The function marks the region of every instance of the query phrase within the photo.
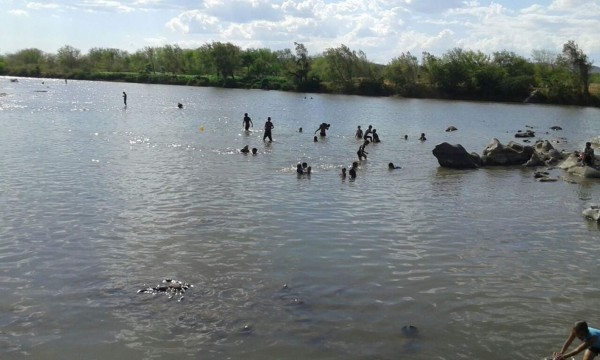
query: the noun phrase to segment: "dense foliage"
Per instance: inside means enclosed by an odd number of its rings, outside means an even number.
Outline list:
[[[565,104],[600,105],[600,75],[592,73],[592,63],[575,42],[570,41],[563,45],[563,53],[555,54],[542,50],[533,51],[531,60],[507,51],[496,52],[490,55],[477,51],[455,48],[438,57],[425,52],[420,60],[409,52],[400,54],[386,65],[376,64],[368,60],[365,52],[352,50],[345,45],[327,49],[321,54],[310,56],[304,44],[294,43],[294,50],[243,49],[231,43],[212,42],[195,49],[183,49],[178,46],[146,47],[133,53],[111,48],[93,48],[86,54],[68,44],[52,55],[33,48],[0,56],[0,75],[42,77],[226,87],[271,89],[310,92],[325,92],[376,96],[385,95],[504,101],[532,101]]]

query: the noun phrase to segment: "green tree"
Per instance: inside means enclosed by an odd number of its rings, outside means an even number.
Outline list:
[[[5,60],[4,56],[0,55],[0,74],[4,74],[5,68]]]
[[[419,64],[418,59],[409,52],[403,53],[399,56],[392,59],[390,63],[385,67],[384,74],[384,78],[392,84],[396,91],[402,94],[408,93],[410,89],[416,86],[419,75]]]
[[[372,91],[371,86],[381,86],[381,79],[377,79],[376,72],[362,51],[356,52],[342,44],[339,48],[328,48],[321,56],[314,61],[314,74],[327,83],[332,90],[338,92],[352,92],[361,88],[366,91]]]
[[[592,66],[592,62],[588,58],[588,57],[578,46],[572,39],[563,45],[562,59],[570,68],[576,79],[576,84],[580,97],[586,100],[589,99],[589,86]]]
[[[230,77],[234,79],[235,77],[235,71],[241,66],[241,48],[231,43],[212,42],[209,46],[211,56],[218,75],[224,80]]]
[[[161,72],[169,72],[173,74],[181,74],[184,67],[183,54],[182,49],[177,45],[166,45],[156,50],[156,62]]]
[[[247,76],[259,79],[262,79],[268,76],[276,75],[280,67],[279,64],[277,54],[272,52],[270,49],[263,48],[261,49],[248,49],[242,52],[241,59],[241,63],[246,69]]]
[[[57,57],[58,63],[65,74],[72,71],[80,70],[79,67],[81,59],[81,51],[69,45],[65,45],[59,49],[57,53]]]
[[[99,71],[118,72],[127,71],[129,66],[129,54],[125,51],[113,48],[92,48],[85,57],[87,64],[92,71]]]
[[[484,71],[483,68],[490,65],[490,57],[479,51],[465,50],[460,48],[456,48],[447,52],[439,59],[432,56],[426,53],[424,55],[424,65],[427,70],[429,77],[429,81],[448,95],[452,97],[457,96],[471,96],[482,91],[482,87],[490,85],[489,80],[496,76],[490,76],[493,72],[489,69]]]
[[[532,90],[535,86],[535,77],[534,79],[535,70],[534,65],[529,61],[523,57],[518,55],[513,52],[503,51],[493,53],[492,62],[495,66],[500,67],[505,73],[500,82],[498,91],[504,99],[511,100],[521,100],[526,98],[530,95]]]
[[[301,43],[294,42],[295,48],[294,53],[289,49],[280,50],[275,52],[279,69],[292,85],[297,91],[312,91],[318,88],[319,79],[311,79],[310,76],[313,59],[309,56],[308,51],[305,46]]]
[[[45,68],[45,61],[46,55],[41,50],[34,48],[21,50],[14,54],[10,54],[6,56],[6,67],[12,70],[15,74],[25,76],[40,76],[43,68]]]

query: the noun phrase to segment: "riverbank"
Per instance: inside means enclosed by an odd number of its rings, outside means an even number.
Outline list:
[[[476,96],[458,92],[453,95],[448,94],[435,87],[428,84],[419,83],[400,93],[384,82],[365,84],[359,79],[351,86],[347,86],[344,91],[333,90],[331,86],[324,82],[308,82],[305,86],[298,88],[287,79],[283,77],[274,76],[257,79],[247,77],[229,78],[223,79],[213,75],[185,75],[162,73],[113,72],[75,72],[66,76],[62,74],[46,74],[38,76],[26,76],[34,78],[55,78],[69,80],[79,80],[117,82],[206,87],[241,89],[250,89],[271,90],[304,93],[314,93],[384,97],[397,96],[407,98],[494,102],[503,103],[529,103],[594,107],[600,107],[600,83],[593,83],[589,85],[590,99],[574,99],[568,96],[559,94],[551,96],[545,88],[532,89],[529,94],[515,94],[510,96],[494,94],[483,96]],[[4,74],[8,77],[18,78],[19,75]]]

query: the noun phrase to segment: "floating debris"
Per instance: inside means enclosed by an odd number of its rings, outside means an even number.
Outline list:
[[[177,302],[181,302],[184,298],[183,294],[190,288],[195,287],[191,284],[176,280],[170,279],[164,279],[161,283],[154,287],[150,287],[138,290],[137,293],[149,293],[154,295],[158,293],[163,293],[168,296],[169,300],[175,296],[180,296]]]

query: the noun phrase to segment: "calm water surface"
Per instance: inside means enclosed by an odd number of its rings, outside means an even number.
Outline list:
[[[397,99],[111,83],[24,79],[16,83],[0,77],[0,135],[0,355],[1,359],[60,359],[71,353],[87,359],[510,359],[540,359],[560,347],[573,320],[586,319],[597,326],[600,320],[594,313],[600,305],[598,282],[599,226],[582,218],[581,212],[589,203],[600,202],[600,182],[571,178],[557,169],[551,173],[571,181],[535,182],[532,168],[495,168],[464,171],[441,169],[430,151],[439,142],[461,143],[469,151],[480,153],[493,137],[506,144],[527,125],[560,149],[575,150],[600,133],[600,110],[587,108]],[[356,181],[342,180],[337,174],[355,160],[359,143],[353,136],[357,125],[374,125],[383,142],[368,146],[369,159],[361,164]],[[155,285],[166,277],[195,284],[180,302],[162,295],[137,294],[138,289]],[[273,144],[263,144],[262,129],[267,116],[274,118]],[[332,124],[327,138],[313,143],[313,133],[322,121]],[[295,164],[305,161],[314,169],[310,178],[296,176]],[[248,112],[255,124],[252,133],[242,131],[243,112]],[[244,144],[259,148],[256,157],[238,153]],[[418,336],[405,336],[401,329],[408,324],[419,328]],[[128,108],[123,107],[122,90],[128,92]],[[390,160],[403,169],[387,171]],[[443,131],[452,124],[460,130],[451,134]],[[416,141],[421,132],[427,133],[427,142]],[[548,129],[556,124],[565,130],[556,133]]]

